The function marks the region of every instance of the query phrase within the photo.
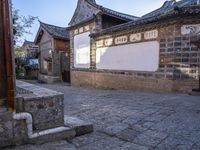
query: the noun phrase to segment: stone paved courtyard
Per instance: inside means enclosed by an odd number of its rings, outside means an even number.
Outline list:
[[[92,122],[94,125],[94,133],[78,137],[70,141],[60,141],[38,145],[29,145],[13,148],[5,149],[8,150],[146,150],[150,149],[161,150],[200,150],[200,97],[190,96],[183,94],[161,93],[139,92],[131,91],[109,90],[100,90],[80,88],[71,87],[64,84],[53,84],[49,85],[36,83],[38,85],[62,92],[65,94],[65,114],[75,116],[86,121]]]

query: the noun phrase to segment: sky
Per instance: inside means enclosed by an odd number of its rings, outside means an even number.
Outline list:
[[[50,24],[59,26],[63,27],[67,27],[69,22],[71,19],[76,8],[77,2],[79,0],[12,0],[13,4],[15,8],[20,10],[20,15],[27,16],[29,15],[37,17],[43,22]],[[165,0],[95,0],[98,4],[111,9],[121,12],[136,16],[141,16],[158,8],[161,7]],[[23,36],[25,37],[22,38],[30,41],[34,41],[37,31],[38,31],[39,25],[37,19],[30,30],[32,34]]]

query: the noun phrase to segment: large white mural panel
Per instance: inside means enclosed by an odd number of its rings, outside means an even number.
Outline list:
[[[96,57],[97,69],[120,70],[137,71],[155,71],[158,69],[159,65],[159,43],[156,41],[151,41],[149,42],[137,43],[111,47],[97,48]]]
[[[75,36],[74,39],[74,67],[77,68],[90,68],[90,36],[89,38],[90,32],[85,32],[87,33],[80,34]]]

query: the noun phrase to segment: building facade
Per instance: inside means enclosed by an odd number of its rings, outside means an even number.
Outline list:
[[[29,41],[25,40],[22,46],[25,51],[27,57],[32,59],[36,59],[38,57],[39,47],[37,45],[36,46],[34,42]]]
[[[70,82],[70,59],[69,36],[68,29],[47,24],[40,22],[40,27],[37,34],[35,41],[36,44],[39,45],[39,63],[40,61],[39,70],[39,80],[50,83],[60,81],[62,80],[66,82]]]
[[[197,0],[166,1],[161,8],[158,9],[139,18],[137,17],[131,19],[124,14],[111,12],[115,15],[126,17],[130,19],[125,22],[111,25],[103,19],[105,14],[109,16],[112,15],[105,12],[106,8],[97,5],[95,1],[86,0],[79,2],[77,8],[70,24],[71,54],[72,59],[71,68],[72,85],[81,86],[90,86],[99,88],[120,89],[148,90],[155,91],[176,91],[187,92],[198,86],[200,55],[200,49],[193,43],[193,39],[197,39],[199,37],[200,29],[200,17],[199,13],[200,7]],[[80,15],[82,10],[84,8],[85,15],[85,16]],[[94,18],[90,18],[91,14],[93,14]],[[111,18],[107,20],[113,21]],[[96,8],[102,8],[99,10]],[[109,24],[108,26],[104,24]]]

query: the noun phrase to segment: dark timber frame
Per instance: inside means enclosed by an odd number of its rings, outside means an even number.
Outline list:
[[[2,45],[0,50],[1,50],[3,55],[1,56],[0,56],[3,61],[4,61],[3,64],[4,65],[6,66],[0,66],[0,67],[4,68],[1,73],[4,75],[5,79],[5,81],[1,80],[2,82],[6,82],[4,84],[0,83],[2,91],[0,91],[0,92],[4,97],[2,98],[6,99],[6,105],[9,111],[14,111],[15,107],[14,103],[15,95],[15,84],[14,65],[14,61],[13,48],[12,31],[11,10],[11,1],[9,0],[1,0],[1,7],[0,11],[2,19],[2,21],[3,21],[1,25],[2,31],[1,36],[0,34],[2,41]]]

